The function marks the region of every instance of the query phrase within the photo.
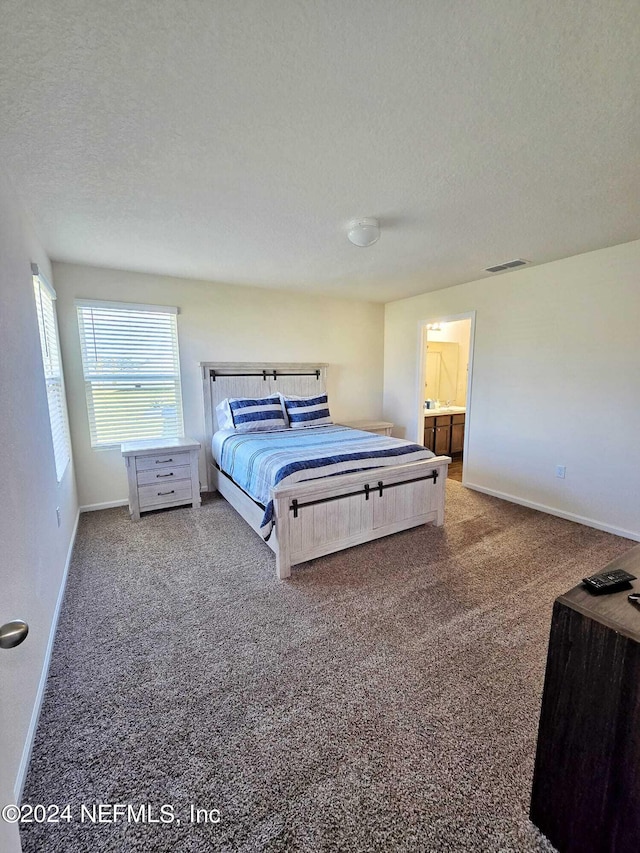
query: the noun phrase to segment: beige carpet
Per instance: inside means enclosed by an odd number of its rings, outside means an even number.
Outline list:
[[[630,547],[632,542],[462,489],[460,483],[448,481],[446,527],[417,529],[305,564],[285,583],[275,581],[273,554],[222,499],[212,497],[200,511],[184,509],[153,513],[134,525],[122,508],[82,516],[43,710],[25,793],[25,802],[71,804],[71,821],[23,827],[24,853],[78,853],[100,851],[416,851],[524,853],[551,849],[527,819],[535,742],[553,598]],[[149,804],[156,820],[162,804],[171,805],[181,824],[82,821],[80,804]],[[190,805],[221,812],[218,824],[190,824]]]

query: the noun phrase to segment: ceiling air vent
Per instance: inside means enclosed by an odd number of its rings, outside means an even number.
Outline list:
[[[529,263],[528,261],[521,259],[516,259],[507,262],[486,268],[484,272],[494,273],[503,271],[525,265]]]

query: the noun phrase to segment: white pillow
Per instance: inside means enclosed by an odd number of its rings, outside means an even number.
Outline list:
[[[233,419],[229,404],[229,400],[227,397],[216,406],[216,414],[218,430],[229,429],[233,429],[234,427]]]

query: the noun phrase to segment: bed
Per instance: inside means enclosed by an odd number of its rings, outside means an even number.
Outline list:
[[[230,398],[265,398],[275,394],[304,398],[326,394],[326,364],[274,364],[201,362],[206,427],[207,489],[220,492],[275,553],[277,578],[289,578],[292,566],[343,549],[429,522],[439,527],[444,521],[444,496],[449,456],[435,456],[424,448],[406,442],[331,424],[314,426],[303,429],[280,428],[237,434],[218,423],[218,405]]]

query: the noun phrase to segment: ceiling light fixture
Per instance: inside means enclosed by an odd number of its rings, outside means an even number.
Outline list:
[[[377,219],[373,218],[362,218],[351,221],[348,226],[347,237],[355,245],[361,247],[367,247],[375,243],[379,239],[380,233],[379,223]]]

